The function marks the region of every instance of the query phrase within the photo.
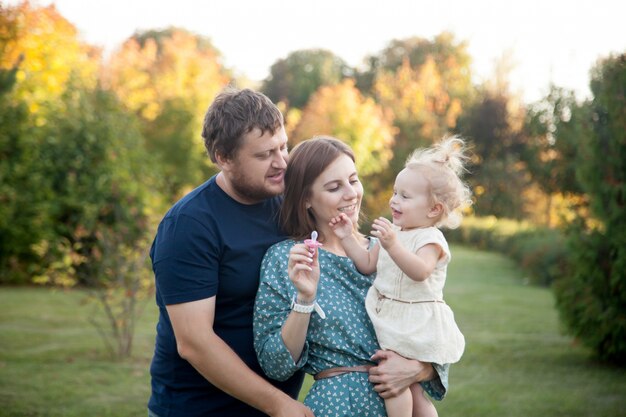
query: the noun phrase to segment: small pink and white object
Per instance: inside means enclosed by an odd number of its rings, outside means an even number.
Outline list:
[[[304,240],[304,244],[310,249],[313,249],[314,252],[318,247],[320,247],[324,245],[318,241],[317,240],[318,236],[318,232],[314,230],[311,234],[311,239],[308,239]]]

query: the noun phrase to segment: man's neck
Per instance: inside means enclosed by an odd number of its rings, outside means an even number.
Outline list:
[[[242,195],[238,193],[224,174],[221,170],[217,175],[216,180],[216,184],[230,197],[234,200],[241,204],[246,205],[251,205],[256,204],[262,202],[258,200],[253,200]]]

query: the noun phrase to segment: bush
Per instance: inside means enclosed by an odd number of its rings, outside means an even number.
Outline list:
[[[39,165],[40,155],[35,143],[34,132],[38,130],[29,123],[28,106],[24,103],[11,97],[15,86],[18,63],[11,70],[0,69],[0,284],[16,284],[28,282],[33,265],[37,265],[39,258],[31,246],[50,237],[48,231],[52,224],[46,213],[49,195],[41,185],[44,175],[31,167]]]
[[[450,241],[454,241],[478,248],[499,252],[511,257],[528,275],[530,282],[544,286],[548,286],[568,272],[568,258],[565,238],[560,231],[536,226],[528,223],[508,219],[467,217],[459,229],[444,231]]]
[[[592,348],[601,359],[626,366],[626,269],[624,264],[626,259],[626,249],[616,250],[606,235],[597,231],[587,233],[574,233],[570,236],[571,254],[571,273],[556,281],[555,286],[557,305],[562,320],[571,334],[577,337],[586,345]]]
[[[626,124],[626,53],[620,56],[609,58],[595,68],[591,84],[594,95],[590,118],[592,129],[581,144],[580,151],[584,156],[578,168],[577,177],[588,198],[588,204],[570,227],[568,232],[572,266],[571,273],[557,281],[556,290],[557,304],[563,321],[570,332],[595,351],[600,358],[611,362],[626,365],[626,134],[624,128]]]

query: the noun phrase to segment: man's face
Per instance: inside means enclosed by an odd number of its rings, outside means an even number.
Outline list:
[[[284,179],[288,158],[287,136],[282,126],[273,134],[267,132],[262,135],[260,130],[256,128],[244,136],[243,142],[236,155],[223,166],[223,171],[230,185],[230,189],[234,194],[233,198],[245,204],[253,204],[274,196],[282,194],[285,188]]]

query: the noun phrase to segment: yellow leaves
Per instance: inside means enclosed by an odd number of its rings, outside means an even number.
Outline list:
[[[423,64],[416,68],[411,67],[409,60],[405,58],[402,64],[395,72],[387,71],[378,75],[374,84],[374,91],[379,102],[384,106],[392,110],[397,120],[401,123],[419,126],[421,136],[426,138],[435,139],[444,134],[446,130],[454,127],[462,110],[461,101],[457,98],[452,98],[445,84],[441,73],[434,58],[429,55]],[[453,65],[454,61],[450,61],[447,65]]]
[[[120,51],[110,60],[107,71],[104,75],[104,79],[115,92],[128,109],[148,120],[153,120],[159,113],[160,107],[157,101],[157,93],[151,78],[152,67],[156,59],[157,51],[156,43],[152,40],[148,40],[142,48],[135,39],[130,39],[124,43]]]
[[[81,247],[80,243],[76,243],[72,244],[67,238],[59,239],[52,247],[49,241],[43,240],[31,246],[33,252],[43,259],[48,259],[48,266],[44,272],[38,275],[33,276],[32,280],[35,284],[44,285],[53,285],[68,288],[77,284],[76,275],[76,267],[87,261],[87,258],[79,253]]]
[[[455,97],[450,103],[445,115],[445,123],[447,127],[451,129],[456,126],[456,122],[458,118],[461,114],[463,109],[462,108],[461,100]]]
[[[290,108],[286,113],[281,109],[285,115],[285,126],[286,132],[289,138],[292,138],[295,128],[299,123],[302,117],[302,110],[295,108]],[[280,102],[280,104],[284,102]]]
[[[387,165],[392,156],[391,148],[395,132],[390,115],[383,112],[382,108],[371,99],[363,97],[355,86],[353,80],[347,79],[338,85],[321,87],[311,98],[301,115],[300,120],[293,133],[292,140],[296,143],[316,135],[323,134],[334,136],[348,143],[355,151],[357,167],[361,175],[368,175],[382,171]]]
[[[202,117],[208,105],[219,90],[230,81],[225,73],[214,50],[202,46],[197,36],[182,30],[172,29],[147,38],[140,42],[137,37],[127,40],[111,58],[103,75],[105,83],[115,92],[126,107],[148,121],[154,121],[163,111],[163,103],[169,100],[180,99],[191,103],[198,118]]]
[[[16,95],[27,103],[32,113],[37,114],[45,109],[44,103],[53,101],[64,92],[68,80],[73,76],[87,84],[95,85],[98,62],[97,56],[93,56],[93,49],[79,42],[76,28],[58,13],[54,6],[38,8],[31,6],[29,2],[23,2],[12,8],[0,8],[0,22],[6,26],[2,38],[4,50],[0,57],[0,68],[11,68],[23,57],[17,76]]]

